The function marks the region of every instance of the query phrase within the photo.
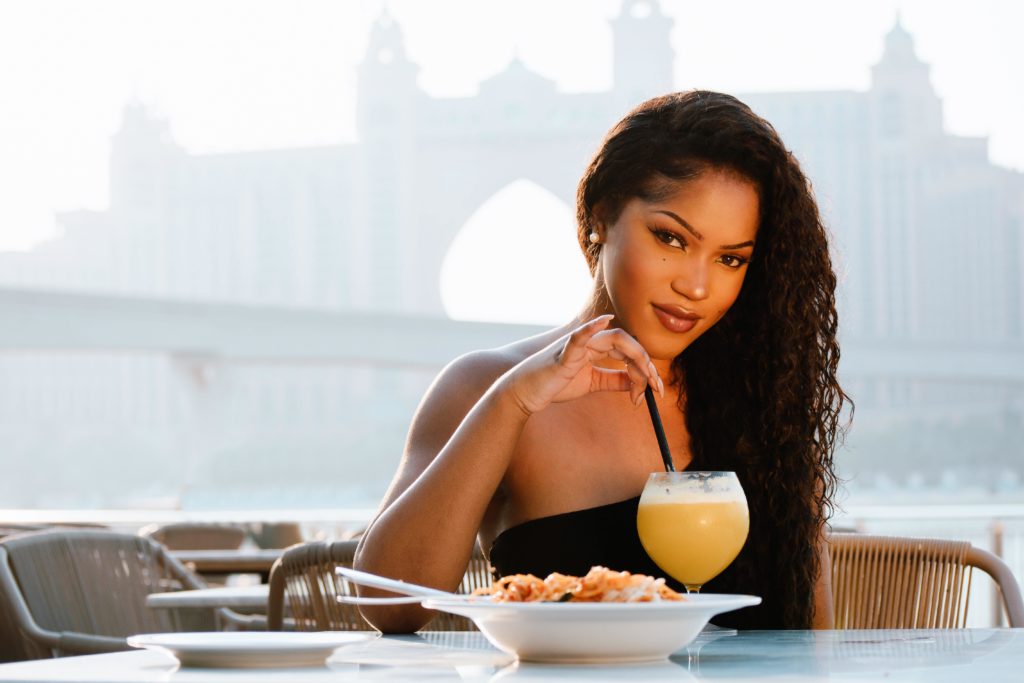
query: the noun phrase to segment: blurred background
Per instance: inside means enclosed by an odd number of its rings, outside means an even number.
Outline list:
[[[433,377],[448,360],[470,349],[500,345],[566,320],[578,310],[589,284],[573,220],[575,183],[603,134],[629,107],[656,93],[698,87],[734,93],[771,121],[805,166],[833,236],[841,283],[842,379],[858,410],[838,462],[845,481],[840,514],[878,531],[895,524],[977,538],[1019,558],[1024,501],[1024,126],[1024,48],[1015,34],[1024,21],[1019,3],[886,0],[864,3],[612,0],[236,2],[42,0],[0,3],[0,341],[0,508],[11,510],[360,510],[374,509],[398,462],[410,416]]]

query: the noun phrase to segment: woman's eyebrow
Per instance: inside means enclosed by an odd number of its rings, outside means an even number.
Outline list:
[[[683,219],[672,211],[666,210],[655,210],[654,212],[669,216],[699,240],[703,240],[704,236]]]
[[[666,210],[655,210],[654,212],[669,216],[701,242],[705,237],[683,219],[672,211]],[[720,246],[720,250],[734,250],[754,246],[754,240],[748,240],[740,243]]]

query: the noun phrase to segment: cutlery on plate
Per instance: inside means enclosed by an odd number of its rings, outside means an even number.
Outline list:
[[[366,605],[390,605],[413,604],[421,603],[427,600],[437,600],[438,598],[431,596],[374,597],[367,597],[344,595],[336,595],[337,602],[345,604]],[[482,596],[476,596],[453,594],[449,596],[442,598],[447,601],[452,600],[471,602],[475,600],[480,600]]]
[[[354,604],[406,604],[418,602],[428,598],[463,600],[474,596],[458,594],[389,578],[345,567],[335,567],[337,574],[359,585],[386,590],[415,598],[378,598],[347,596],[339,596],[339,601]]]

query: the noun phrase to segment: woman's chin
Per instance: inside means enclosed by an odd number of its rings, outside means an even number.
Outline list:
[[[652,321],[642,320],[633,324],[628,320],[617,318],[611,323],[617,327],[621,327],[634,336],[656,363],[661,362],[670,363],[696,340],[706,329],[702,322],[685,332],[676,332],[668,330],[656,320]]]

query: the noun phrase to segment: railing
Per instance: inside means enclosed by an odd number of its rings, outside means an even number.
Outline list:
[[[1024,581],[1024,505],[960,505],[938,506],[852,505],[832,519],[834,528],[866,533],[968,540],[977,547],[985,549],[1002,558],[1010,567],[1018,581]],[[191,521],[249,523],[290,521],[299,523],[306,538],[315,539],[340,538],[363,527],[372,517],[375,511],[369,508],[208,511],[152,510],[50,510],[0,509],[0,527],[5,523],[31,524],[42,523],[104,524],[116,529],[133,532],[146,524]],[[968,627],[1004,626],[1005,618],[995,584],[983,572],[974,572],[971,585]]]
[[[333,509],[199,510],[194,511],[129,509],[79,509],[0,509],[0,527],[6,524],[33,525],[103,525],[117,531],[134,533],[139,529],[153,523],[163,524],[186,522],[244,524],[291,522],[298,523],[306,539],[338,539],[364,528],[376,512],[373,508],[339,508]]]

